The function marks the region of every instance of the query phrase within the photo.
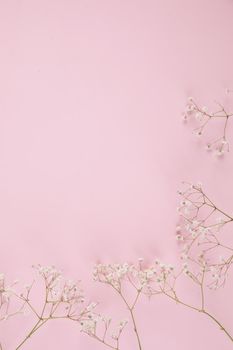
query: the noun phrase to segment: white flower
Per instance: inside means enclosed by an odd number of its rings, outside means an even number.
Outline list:
[[[121,322],[120,320],[119,327],[121,331],[126,325],[127,325],[128,321],[129,320],[122,320]]]
[[[97,305],[97,303],[93,302],[89,304],[86,308],[87,311],[92,311]]]
[[[96,326],[96,321],[95,321],[91,319],[87,320],[84,320],[80,322],[81,326],[81,331],[86,333],[90,335],[95,334]]]
[[[176,240],[179,241],[184,241],[184,236],[180,234],[176,234]]]
[[[205,114],[208,110],[209,109],[205,106],[204,107],[203,105],[202,110]]]
[[[203,120],[203,114],[199,112],[197,112],[195,116],[196,120],[200,122],[201,121]]]

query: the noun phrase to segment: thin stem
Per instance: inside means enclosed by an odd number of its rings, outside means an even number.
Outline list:
[[[171,299],[172,299],[178,303],[186,307],[196,311],[204,314],[214,321],[227,336],[233,343],[233,338],[223,325],[212,315],[210,313],[203,309],[198,308],[194,306],[188,304],[182,301],[176,297],[173,297],[173,296],[169,294],[164,291],[163,293]]]
[[[195,187],[195,190],[202,194],[202,195],[205,200],[206,198],[208,202],[209,201],[211,207],[219,212],[228,218],[229,218],[229,222],[232,221],[233,221],[233,217],[228,214],[216,206],[210,199],[203,191],[204,190],[197,188],[199,187]],[[209,205],[206,201],[204,203],[207,205]]]
[[[39,324],[40,324],[41,320],[39,319],[31,330],[28,334],[21,342],[16,348],[16,350],[17,350],[22,347],[23,344],[32,336],[36,329]]]
[[[117,344],[117,347],[115,347],[108,343],[104,340],[95,335],[92,335],[92,337],[101,343],[110,348],[114,350],[119,350],[119,346]]]
[[[201,285],[200,283],[201,293],[201,310],[204,310],[205,301],[204,290],[204,283],[205,273],[205,269],[202,274]]]
[[[139,289],[137,292],[137,295],[134,302],[132,306],[129,305],[129,304],[125,298],[119,290],[115,289],[119,294],[122,299],[127,307],[128,310],[130,314],[133,324],[134,330],[137,340],[139,350],[142,350],[142,347],[140,338],[136,322],[134,313],[133,311],[138,300],[140,293]]]
[[[223,325],[212,315],[208,312],[204,310],[202,312],[214,321],[220,328],[229,338],[231,341],[232,342],[233,342],[233,338]]]
[[[142,350],[142,347],[138,331],[136,323],[134,314],[132,309],[129,309],[132,321],[133,321],[134,331],[136,335],[137,340],[139,349]]]
[[[22,347],[22,346],[37,330],[47,322],[50,318],[43,319],[43,316],[46,308],[48,295],[48,289],[46,286],[46,292],[44,304],[41,312],[40,316],[38,315],[36,311],[34,311],[35,315],[37,316],[38,320],[34,326],[31,330],[18,346],[17,345],[16,350],[17,350]]]

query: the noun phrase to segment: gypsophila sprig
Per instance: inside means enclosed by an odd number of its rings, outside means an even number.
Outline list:
[[[227,224],[232,223],[233,217],[218,207],[206,194],[202,188],[202,184],[196,184],[184,183],[185,188],[179,192],[182,198],[178,209],[180,216],[180,224],[176,229],[176,239],[181,243],[182,249],[182,253],[181,257],[186,267],[186,273],[192,273],[188,269],[190,262],[197,267],[205,268],[205,282],[211,289],[215,289],[224,285],[226,280],[228,271],[233,261],[233,248],[223,241],[223,234],[220,240],[220,233]]]
[[[174,268],[172,265],[166,265],[157,260],[150,266],[144,266],[143,258],[139,258],[137,264],[131,264],[127,263],[119,264],[98,264],[94,267],[93,276],[94,280],[109,286],[114,290],[115,290],[127,308],[133,327],[138,345],[139,350],[142,350],[142,344],[137,325],[135,315],[135,308],[139,300],[139,298],[142,294],[150,297],[153,294],[152,289],[152,285],[156,285],[161,286],[169,280],[172,281]],[[130,302],[123,291],[129,286],[134,293],[134,296]],[[118,342],[121,332],[118,332],[116,338]],[[158,287],[158,293],[162,293],[161,289]]]
[[[112,327],[112,318],[107,317],[100,314],[95,313],[91,313],[85,321],[84,319],[81,323],[82,327],[81,331],[87,334],[87,335],[101,343],[107,347],[116,350],[120,350],[120,338],[124,329],[129,321],[125,320],[121,320],[117,325]]]
[[[229,120],[233,115],[233,113],[228,113],[224,107],[218,103],[218,109],[214,112],[209,112],[207,106],[201,107],[199,106],[192,97],[189,97],[187,103],[185,112],[183,114],[183,120],[186,122],[191,119],[195,119],[198,125],[194,130],[194,134],[199,137],[203,135],[208,125],[215,119],[222,120],[222,130],[217,138],[206,143],[206,150],[210,151],[214,151],[214,155],[221,156],[228,152],[229,152],[229,143],[227,137],[227,131]]]
[[[5,320],[15,315],[23,313],[24,309],[25,303],[17,303],[16,296],[15,298],[16,293],[15,288],[18,282],[17,280],[13,282],[13,283],[9,285],[6,283],[6,279],[4,274],[0,272],[0,321]]]
[[[143,289],[146,288],[147,279],[148,277],[142,276],[141,272],[141,263],[139,259],[139,263],[137,266],[130,264],[126,263],[120,264],[97,264],[94,268],[93,272],[93,276],[94,280],[107,285],[111,287],[115,291],[126,306],[131,320],[132,322],[139,350],[142,350],[142,346],[136,321],[134,312],[135,308]],[[123,292],[123,283],[127,282],[133,289],[136,292],[132,301],[128,301],[126,297]],[[117,341],[117,345],[116,349],[120,348],[119,347],[119,339],[121,334],[121,330],[112,337]]]
[[[165,279],[163,284],[155,286],[151,285],[151,295],[156,295],[160,293],[179,304],[206,316],[212,321],[214,321],[229,339],[233,342],[233,337],[218,319],[207,310],[206,301],[206,288],[215,289],[223,285],[226,280],[228,270],[232,263],[232,248],[222,244],[218,237],[219,231],[227,224],[233,221],[232,217],[217,207],[204,192],[200,183],[196,185],[188,183],[184,183],[185,188],[178,191],[182,198],[178,210],[180,217],[180,222],[176,229],[176,238],[181,247],[181,267],[177,267],[177,272],[172,273],[173,280]],[[181,296],[179,290],[178,283],[187,277],[190,282],[199,292],[199,300],[194,304],[189,301],[188,295]],[[228,256],[216,261],[215,256],[219,249],[230,252]],[[217,215],[217,221],[214,219]]]
[[[43,290],[41,290],[41,306],[38,310],[37,302],[33,301],[32,291],[37,287],[37,277],[32,283],[25,286],[23,292],[19,293],[12,291],[10,292],[10,296],[14,296],[18,301],[21,301],[21,309],[27,308],[34,317],[35,321],[33,326],[16,348],[16,350],[20,349],[40,328],[52,320],[63,319],[74,321],[78,323],[83,329],[83,323],[91,319],[93,310],[96,305],[95,303],[91,303],[84,307],[84,297],[82,289],[80,287],[80,282],[76,282],[64,279],[62,273],[53,266],[44,266],[38,265],[33,267],[36,271],[38,276],[42,279],[43,285]],[[4,306],[5,303],[8,310],[9,300],[9,295],[5,296],[5,285],[3,277],[1,277],[0,285],[1,287],[1,299]]]

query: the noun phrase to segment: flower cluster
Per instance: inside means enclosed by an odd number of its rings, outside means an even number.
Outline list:
[[[112,319],[101,315],[96,313],[89,313],[87,318],[82,320],[81,323],[82,328],[81,331],[110,348],[117,350],[119,350],[119,343],[122,333],[128,322],[127,320],[123,320],[118,323],[114,328],[111,327]]]
[[[229,143],[227,139],[227,135],[226,135],[229,119],[233,114],[226,111],[224,107],[219,104],[219,109],[215,112],[208,112],[207,106],[199,107],[192,97],[189,97],[187,103],[185,112],[183,114],[183,119],[185,122],[191,119],[195,118],[199,126],[193,130],[196,136],[202,136],[204,131],[211,120],[216,119],[223,121],[222,134],[221,136],[206,144],[206,150],[210,151],[214,151],[214,154],[221,157],[224,153],[229,152]]]
[[[38,270],[39,274],[44,280],[46,291],[46,300],[47,304],[53,305],[53,310],[58,310],[59,306],[65,305],[64,311],[66,310],[64,317],[74,318],[76,310],[78,305],[83,304],[84,300],[83,292],[78,283],[71,280],[63,280],[61,272],[57,270],[54,266],[43,267],[39,265],[34,268]],[[53,316],[55,311],[52,311]]]
[[[24,304],[22,304],[18,305],[15,299],[16,293],[15,289],[14,288],[18,281],[14,281],[11,285],[7,285],[5,275],[2,273],[0,273],[0,321],[5,320],[17,314],[22,313],[24,308]]]
[[[131,264],[127,263],[119,264],[99,264],[94,267],[93,276],[95,281],[98,281],[102,283],[108,284],[120,293],[122,290],[122,284],[125,282],[129,283],[138,293],[142,293],[150,296],[152,285],[156,285],[160,288],[166,284],[169,278],[173,278],[174,266],[165,264],[156,259],[154,263],[149,266],[144,266],[143,260],[141,257],[138,261],[138,264]]]
[[[45,266],[37,265],[39,266],[34,266],[34,268],[42,278],[44,282],[45,290],[45,298],[42,310],[40,313],[36,312],[34,307],[32,307],[29,296],[32,288],[33,284],[27,288],[27,294],[22,294],[21,298],[25,300],[30,308],[33,310],[35,315],[41,319],[68,318],[74,320],[79,320],[82,314],[86,309],[82,310],[83,306],[84,299],[83,292],[79,285],[79,282],[77,283],[71,280],[65,280],[62,275],[61,271],[57,270],[54,266]]]

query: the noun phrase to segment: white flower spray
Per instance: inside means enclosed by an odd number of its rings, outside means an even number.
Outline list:
[[[30,331],[25,336],[15,350],[21,349],[26,342],[42,327],[53,320],[64,319],[76,322],[83,328],[83,323],[88,321],[91,319],[93,310],[96,305],[94,302],[84,307],[84,295],[79,282],[77,283],[71,280],[65,280],[60,271],[53,266],[44,266],[38,265],[33,267],[43,281],[43,291],[41,291],[42,304],[39,311],[33,302],[32,289],[36,287],[36,282],[26,285],[23,292],[19,293],[12,289],[12,286],[8,287],[5,287],[5,278],[3,274],[0,275],[0,310],[4,310],[4,314],[1,314],[1,320],[6,319],[19,313],[25,313],[28,309],[32,315],[33,314],[36,320]],[[16,302],[20,303],[19,309],[13,312],[9,312],[10,303]],[[0,349],[4,349],[1,344]]]
[[[222,105],[218,103],[219,107],[217,111],[213,112],[209,112],[206,106],[202,107],[198,106],[198,105],[192,97],[189,97],[187,103],[185,111],[183,114],[183,120],[186,122],[191,119],[195,119],[198,124],[198,127],[194,129],[194,134],[199,137],[203,135],[205,130],[212,120],[217,119],[223,122],[221,135],[215,139],[211,141],[206,143],[206,151],[214,151],[215,156],[221,156],[228,152],[229,152],[229,143],[227,139],[227,131],[229,120],[233,115],[233,113],[228,113]]]

